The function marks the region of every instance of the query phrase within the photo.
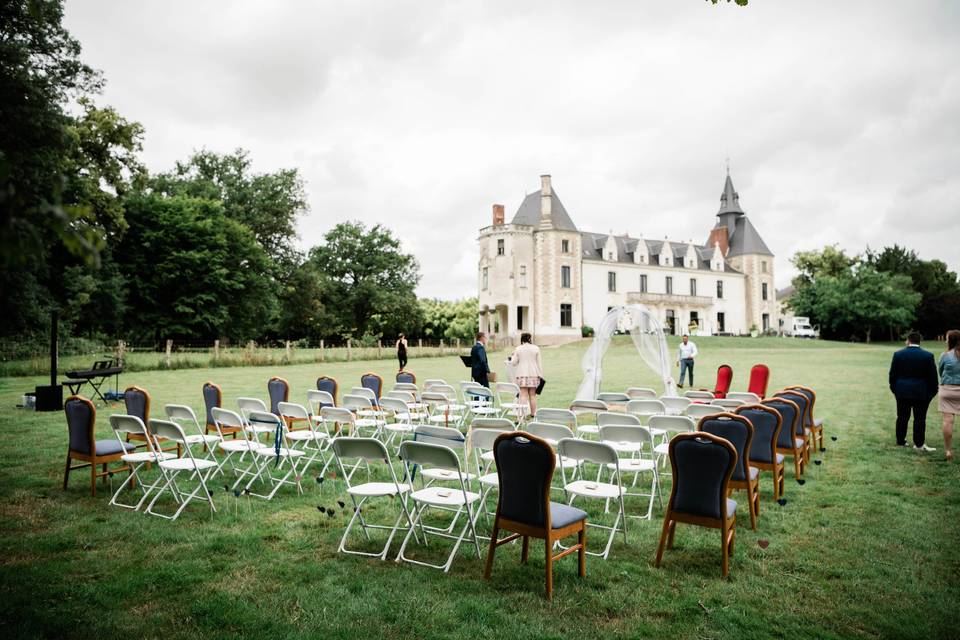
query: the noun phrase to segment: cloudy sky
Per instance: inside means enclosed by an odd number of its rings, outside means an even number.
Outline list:
[[[66,25],[83,44],[85,60],[103,71],[108,83],[101,102],[146,125],[144,157],[149,169],[161,172],[200,148],[226,152],[242,146],[250,151],[258,172],[296,166],[306,181],[312,211],[299,222],[300,242],[308,248],[336,223],[353,219],[387,225],[422,263],[421,295],[455,298],[476,294],[476,231],[490,222],[492,203],[504,203],[511,217],[525,193],[538,189],[540,173],[547,173],[576,224],[585,230],[703,241],[714,222],[728,157],[741,203],[775,254],[779,287],[789,283],[791,254],[833,242],[855,252],[896,242],[960,267],[960,1],[753,1],[746,8],[697,0],[600,2],[426,1],[262,2],[67,0]]]

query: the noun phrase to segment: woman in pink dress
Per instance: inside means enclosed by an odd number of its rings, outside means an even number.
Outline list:
[[[529,407],[530,416],[535,414],[537,409],[536,402],[536,391],[543,376],[540,348],[532,343],[532,337],[530,333],[522,333],[521,338],[521,343],[515,350],[509,359],[514,368],[515,383],[520,387],[520,403],[525,404]]]

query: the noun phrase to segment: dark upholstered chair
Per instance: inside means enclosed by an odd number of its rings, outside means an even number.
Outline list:
[[[91,468],[91,496],[96,496],[96,479],[116,472],[131,471],[130,466],[125,464],[120,468],[108,469],[108,463],[121,462],[122,455],[135,449],[134,444],[122,443],[115,438],[96,440],[95,435],[96,409],[89,399],[79,396],[71,396],[66,400],[64,408],[68,429],[69,442],[63,486],[65,491],[68,487],[69,474],[73,470],[87,467]],[[72,467],[73,459],[84,463]],[[102,467],[101,472],[96,471],[98,466]]]
[[[136,386],[131,386],[126,389],[124,393],[124,402],[127,415],[131,415],[137,417],[146,425],[149,421],[151,399],[149,394],[146,390]],[[127,433],[127,441],[133,440],[146,442],[146,439],[140,434]]]
[[[803,441],[796,438],[796,426],[800,420],[800,409],[796,403],[789,399],[780,397],[764,400],[761,404],[777,411],[781,417],[781,427],[778,437],[776,451],[785,456],[793,456],[795,471],[795,478],[799,480],[803,474],[805,463],[803,453]]]
[[[791,391],[799,393],[807,398],[809,405],[807,413],[807,421],[805,425],[809,438],[809,445],[822,451],[825,451],[823,436],[823,421],[814,417],[814,411],[816,399],[816,394],[813,389],[800,385],[793,385],[786,388],[787,391]]]
[[[546,581],[546,598],[552,600],[553,584],[553,561],[572,553],[578,552],[580,577],[586,576],[586,512],[577,508],[550,501],[550,490],[556,463],[554,451],[546,441],[523,432],[507,432],[496,438],[493,448],[499,483],[499,498],[483,578],[490,579],[496,547],[522,537],[521,561],[526,564],[529,548],[529,538],[543,539],[545,543]],[[575,534],[579,537],[577,543],[555,555],[553,551],[554,542]],[[500,529],[512,532],[508,537],[498,539]]]
[[[415,374],[409,371],[401,371],[396,374],[395,381],[399,383],[407,383],[416,384],[416,378]]]
[[[804,442],[802,446],[805,464],[809,465],[810,449],[810,433],[806,426],[810,420],[810,409],[809,398],[798,391],[786,390],[782,390],[774,394],[774,397],[784,398],[793,401],[799,408],[799,415],[795,433],[796,437]]]
[[[772,471],[774,480],[773,495],[775,500],[779,500],[784,488],[784,455],[776,452],[777,441],[781,429],[782,419],[781,415],[773,408],[759,404],[747,404],[736,408],[735,413],[749,419],[754,428],[754,436],[749,454],[749,464],[762,471]]]
[[[729,486],[731,490],[742,489],[747,491],[750,516],[752,529],[756,531],[756,526],[759,515],[760,500],[759,485],[759,469],[749,463],[749,455],[754,437],[754,427],[747,417],[736,414],[725,413],[702,418],[698,425],[698,431],[718,436],[726,439],[733,444],[737,452],[738,461],[730,480]]]
[[[737,454],[733,444],[723,438],[707,433],[679,433],[669,443],[669,455],[673,476],[673,484],[654,565],[660,566],[665,545],[669,548],[673,548],[675,529],[678,522],[719,529],[721,533],[722,555],[722,574],[725,578],[729,572],[729,556],[733,554],[736,522],[736,502],[728,497],[730,479],[737,462]]]
[[[222,392],[220,386],[214,383],[209,381],[202,386],[202,394],[205,407],[206,420],[204,434],[212,432],[216,434],[218,430],[211,411],[215,408],[222,408]],[[240,428],[232,427],[222,426],[220,430],[224,435],[231,434],[235,437]]]
[[[383,381],[382,377],[374,373],[369,372],[362,374],[360,381],[361,386],[371,390],[378,401],[381,396],[383,391]]]
[[[726,364],[718,366],[717,375],[717,380],[715,388],[713,392],[715,398],[721,399],[726,397],[726,395],[729,391],[732,381],[733,371],[731,366]]]
[[[316,382],[317,389],[321,391],[325,391],[330,394],[334,402],[334,406],[336,406],[338,402],[338,382],[333,378],[326,376],[319,376]]]
[[[751,368],[748,388],[748,392],[756,394],[762,399],[766,397],[766,391],[770,376],[769,368],[763,364],[757,364]]]
[[[289,384],[285,379],[274,376],[268,380],[267,388],[270,405],[269,404],[270,412],[275,415],[279,415],[278,403],[283,402],[288,402],[290,389]]]

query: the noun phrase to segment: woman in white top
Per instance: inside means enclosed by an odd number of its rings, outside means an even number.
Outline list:
[[[515,368],[514,374],[516,383],[520,388],[520,402],[529,406],[529,415],[535,414],[537,409],[536,402],[536,390],[543,375],[540,349],[532,343],[532,337],[530,333],[522,333],[521,338],[521,343],[510,357],[510,362]]]

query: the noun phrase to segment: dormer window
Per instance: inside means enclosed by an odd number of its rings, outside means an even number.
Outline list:
[[[613,252],[608,252],[607,257],[607,258],[609,261],[613,261],[614,260],[614,256]]]
[[[501,256],[505,255],[505,243],[504,239],[497,239],[497,256]]]
[[[639,258],[639,262],[643,264],[644,263],[646,263],[646,256],[644,255],[640,255]]]

